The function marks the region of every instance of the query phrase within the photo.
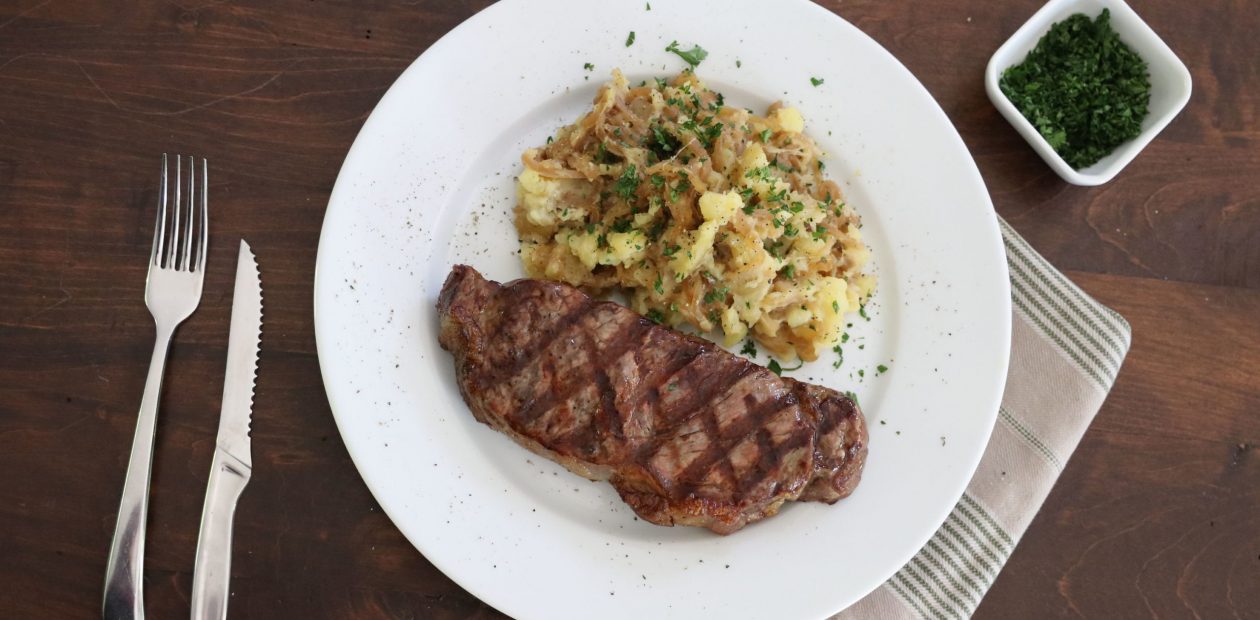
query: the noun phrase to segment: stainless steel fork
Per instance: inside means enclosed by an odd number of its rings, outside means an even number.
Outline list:
[[[144,618],[142,585],[145,531],[157,412],[167,355],[174,330],[197,308],[202,293],[208,242],[208,171],[205,159],[200,159],[200,176],[195,158],[187,157],[187,177],[184,181],[184,156],[175,157],[174,185],[169,184],[170,168],[167,157],[163,153],[158,211],[145,291],[145,302],[156,323],[156,340],[141,404],[107,568],[102,615],[106,620]]]

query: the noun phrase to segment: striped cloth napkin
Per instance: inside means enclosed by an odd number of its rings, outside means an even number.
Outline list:
[[[1007,384],[994,431],[980,465],[961,500],[926,546],[885,584],[832,619],[967,618],[973,613],[1043,502],[1111,388],[1130,344],[1131,328],[1121,316],[1090,298],[1039,255],[1005,222],[1000,222],[1012,281],[1013,310],[1012,347]]]

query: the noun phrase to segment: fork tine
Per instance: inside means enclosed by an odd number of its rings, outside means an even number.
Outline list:
[[[157,211],[150,261],[151,265],[160,266],[160,258],[164,255],[163,244],[165,237],[164,233],[167,204],[168,176],[167,169],[168,169],[167,154],[163,152],[159,189],[159,205]]]
[[[176,177],[174,187],[174,207],[173,225],[171,229],[171,241],[168,246],[165,267],[169,269],[176,268],[175,260],[178,256],[180,212],[183,210],[183,201],[181,189],[182,185],[182,155],[176,155]]]
[[[180,268],[187,271],[192,271],[192,266],[190,261],[193,242],[193,228],[194,216],[196,212],[196,195],[194,190],[195,182],[195,158],[190,156],[190,166],[188,187],[189,205],[183,237],[183,250]]]
[[[208,165],[204,156],[201,161],[202,165],[202,169],[200,222],[200,242],[199,252],[196,269],[200,271],[204,271],[208,242]]]

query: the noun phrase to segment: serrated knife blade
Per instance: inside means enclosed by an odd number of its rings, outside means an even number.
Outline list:
[[[247,467],[252,468],[251,444],[249,435],[254,388],[261,332],[262,311],[261,286],[256,260],[248,243],[242,240],[239,252],[232,308],[226,370],[219,429],[215,447],[225,451]]]
[[[260,344],[262,312],[261,287],[257,263],[249,245],[243,239],[239,251],[233,298],[226,369],[219,428],[206,494],[197,549],[191,600],[192,619],[226,619],[232,545],[232,525],[236,503],[252,474],[252,463],[250,431],[254,386]]]

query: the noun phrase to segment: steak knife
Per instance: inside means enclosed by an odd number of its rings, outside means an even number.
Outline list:
[[[261,288],[256,260],[248,244],[243,239],[240,246],[232,304],[230,330],[220,422],[201,520],[191,595],[191,619],[196,620],[221,620],[226,618],[229,588],[233,518],[238,498],[248,483],[252,473],[251,440],[249,436],[254,384],[261,335]]]

